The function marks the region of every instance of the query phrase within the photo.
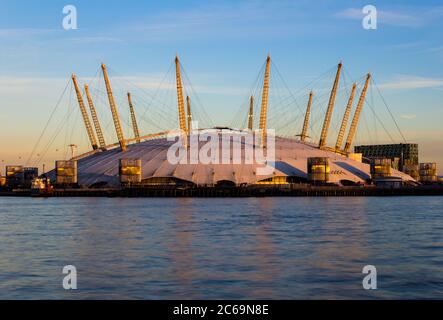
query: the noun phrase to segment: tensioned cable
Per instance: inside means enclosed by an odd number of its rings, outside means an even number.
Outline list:
[[[160,111],[166,114],[166,118],[170,118],[172,116],[172,112],[168,112],[167,109],[172,109],[172,107],[163,103],[163,102],[159,100],[144,89],[138,86],[117,72],[112,68],[108,68],[109,71],[114,74],[117,75],[117,78],[114,77],[114,80],[126,82],[128,84],[136,88],[141,92],[147,96],[152,101],[149,103],[147,103],[147,107],[152,107],[153,109],[154,110],[160,114]],[[157,110],[153,107],[153,103],[162,105],[166,108],[165,109],[161,108]],[[161,83],[156,90],[156,92],[160,91],[160,90],[163,85],[163,83]],[[168,72],[165,76],[164,79],[166,79],[170,72],[169,70]],[[144,114],[142,115],[144,116],[148,109],[146,109]],[[170,69],[171,71],[171,66]]]
[[[64,95],[65,95],[66,91],[69,86],[71,82],[71,79],[69,78],[64,89],[51,113],[51,114],[43,130],[38,139],[36,144],[35,144],[29,157],[26,162],[26,164],[27,166],[30,162],[37,148],[40,143],[42,138],[46,131],[52,119],[62,100]]]
[[[206,110],[203,105],[199,96],[194,88],[186,71],[186,70],[180,61],[180,67],[184,76],[184,80],[186,80],[189,85],[191,91],[193,95],[193,100],[197,102],[198,103],[193,105],[197,105],[198,111],[202,112],[203,121],[204,120],[208,122],[209,127],[214,127],[214,124],[211,118],[206,111]]]
[[[266,63],[267,62],[263,63],[255,79],[250,87],[250,90],[247,99],[248,102],[251,95],[254,97],[254,101],[257,101],[256,97],[257,87],[260,82],[261,77],[262,79],[262,74],[266,64]],[[244,107],[247,103],[247,102],[243,102],[236,113],[234,117],[231,121],[230,126],[234,127],[235,122],[238,122],[238,115],[244,112],[245,112],[249,111]],[[257,108],[254,108],[254,119],[255,121],[256,117]]]
[[[406,139],[401,130],[391,111],[382,94],[378,86],[373,78],[371,78],[371,82],[373,83],[377,90],[382,100],[390,115],[395,124],[396,127],[402,138],[405,143],[406,141]]]

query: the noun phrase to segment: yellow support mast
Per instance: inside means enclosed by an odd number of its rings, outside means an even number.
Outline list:
[[[187,103],[187,128],[188,134],[190,134],[192,130],[192,121],[191,104],[190,98],[188,95],[186,99]]]
[[[254,109],[254,98],[252,95],[250,98],[250,106],[248,116],[248,130],[252,131],[253,129],[253,123],[254,113],[253,115]]]
[[[84,122],[87,132],[89,140],[92,146],[93,150],[97,150],[98,148],[97,142],[90,121],[88,114],[86,110],[82,96],[77,82],[75,74],[72,74],[72,79],[75,89],[79,105]]]
[[[336,97],[337,92],[339,84],[341,71],[342,67],[342,63],[340,61],[337,71],[333,87],[331,93],[325,118],[323,126],[319,143],[319,148],[323,148],[326,145],[327,141],[328,132],[330,125],[333,111],[335,103]]]
[[[261,112],[260,117],[259,128],[261,132],[261,145],[262,147],[266,147],[267,127],[267,120],[268,100],[269,96],[270,78],[270,74],[271,60],[270,55],[268,55],[266,63],[266,67],[265,72],[263,89],[262,98]]]
[[[107,72],[106,67],[103,63],[102,65],[102,69],[105,83],[109,102],[113,119],[114,124],[116,131],[117,136],[121,149],[122,152],[125,152],[127,148],[126,145],[126,140],[125,140],[118,112],[112,91],[112,90]]]
[[[182,133],[184,146],[186,149],[188,145],[186,119],[184,101],[183,88],[181,76],[181,67],[180,62],[178,57],[177,55],[175,60],[176,70],[176,79],[177,93],[178,105],[179,123],[180,129]]]
[[[341,149],[343,142],[345,133],[349,119],[354,99],[356,90],[356,83],[354,83],[352,87],[350,96],[345,111],[340,129],[337,140],[335,148],[336,151],[342,150]]]
[[[128,103],[130,110],[131,117],[133,130],[135,139],[137,143],[140,143],[140,134],[139,130],[135,113],[134,108],[132,102],[131,93],[128,92],[127,95],[128,99]]]
[[[185,109],[184,104],[183,87],[181,77],[181,67],[180,62],[178,57],[177,55],[175,60],[176,68],[176,78],[177,92],[178,106],[179,120],[180,130],[181,130],[185,133],[187,132],[186,123]]]
[[[313,98],[314,93],[311,90],[309,97],[308,103],[305,116],[304,121],[302,132],[300,135],[300,141],[305,142],[307,137],[308,137],[308,132],[309,124],[311,109]]]
[[[88,103],[93,121],[98,139],[99,141],[100,147],[102,150],[106,150],[106,145],[103,134],[94,104],[92,98],[90,94],[89,88],[87,84],[85,84],[84,87],[87,98]]]
[[[358,125],[361,112],[364,105],[365,100],[367,91],[371,78],[371,74],[369,73],[368,73],[365,84],[363,89],[356,109],[354,115],[348,135],[344,150],[347,154],[348,153],[353,142],[353,141]]]

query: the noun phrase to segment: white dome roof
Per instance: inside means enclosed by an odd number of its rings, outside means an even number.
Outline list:
[[[272,173],[266,176],[257,176],[257,170],[263,164],[171,164],[167,157],[168,150],[175,143],[164,138],[149,140],[140,143],[128,145],[125,153],[118,148],[105,151],[101,151],[78,160],[78,184],[83,185],[91,185],[102,182],[106,182],[111,185],[119,185],[119,159],[141,159],[142,165],[142,179],[157,178],[174,178],[190,182],[199,185],[214,185],[221,181],[230,181],[238,185],[243,184],[254,184],[262,180],[276,176],[287,176],[303,178],[307,178],[307,158],[314,157],[329,157],[330,168],[329,183],[339,183],[342,179],[358,183],[363,183],[370,178],[370,166],[348,158],[330,151],[319,149],[315,146],[290,138],[276,137],[275,144],[275,164],[270,163],[275,169]],[[401,178],[406,181],[413,181],[412,177],[393,169],[392,176]],[[231,130],[230,135],[242,134],[242,132]],[[233,143],[233,148],[239,147],[244,148],[244,143],[240,146]],[[221,130],[217,130],[221,142],[222,139]],[[242,161],[245,156],[242,152]],[[223,145],[220,141],[219,148]]]

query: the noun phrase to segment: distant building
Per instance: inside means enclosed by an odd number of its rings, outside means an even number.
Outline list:
[[[411,166],[416,167],[418,172],[419,158],[418,144],[387,144],[383,145],[371,145],[355,146],[355,153],[361,153],[364,158],[372,159],[379,158],[384,158],[391,159],[394,165],[399,168],[395,168],[401,171],[408,171]]]

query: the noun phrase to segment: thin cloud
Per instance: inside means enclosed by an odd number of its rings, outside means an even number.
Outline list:
[[[407,114],[399,116],[403,119],[408,120],[413,120],[417,118],[417,115],[413,114]]]
[[[57,33],[61,33],[59,29],[49,29],[29,28],[1,28],[0,31],[0,39],[8,40],[9,39],[13,40],[31,37],[52,35]]]
[[[176,88],[167,81],[163,81],[159,75],[152,76],[137,76],[119,77],[115,77],[114,80],[119,80],[127,82],[132,84],[140,89],[155,90],[171,91],[175,92]],[[244,88],[231,86],[216,85],[210,86],[196,84],[193,88],[197,94],[212,94],[235,95],[243,95],[247,94],[248,90]]]
[[[439,46],[435,47],[431,47],[425,50],[425,52],[432,53],[439,53],[443,52],[443,46]]]
[[[119,38],[107,36],[87,36],[83,37],[80,37],[72,38],[69,40],[77,44],[87,44],[106,43],[116,43],[123,42],[123,40]]]
[[[393,44],[389,44],[389,47],[395,49],[403,50],[408,49],[413,49],[427,47],[429,46],[429,43],[424,41],[416,41],[414,42],[408,42]]]
[[[62,87],[69,79],[68,75],[66,78],[46,77],[28,77],[0,76],[0,93],[7,94],[28,92],[40,92],[49,88]],[[113,83],[122,89],[127,85],[127,89],[134,88],[151,91],[158,91],[156,90],[176,92],[175,84],[173,84],[167,79],[165,80],[163,75],[159,74],[148,74],[150,75],[122,76],[118,76],[112,77]],[[248,89],[236,86],[210,85],[200,85],[196,84],[193,88],[197,94],[241,95],[247,95]],[[96,84],[97,78],[83,77],[78,77],[79,83],[88,83]],[[197,78],[202,78],[199,74]],[[90,90],[94,90],[93,86]]]
[[[443,79],[439,78],[422,77],[406,75],[397,75],[393,81],[382,83],[379,87],[383,89],[391,89],[395,90],[408,89],[433,88],[443,88]]]
[[[0,93],[4,94],[21,93],[37,92],[43,89],[49,88],[66,83],[68,78],[63,79],[63,78],[28,77],[10,76],[0,76]]]
[[[0,76],[0,86],[7,86],[12,87],[16,86],[31,85],[37,83],[46,84],[49,82],[57,81],[62,80],[64,81],[63,78],[53,77],[43,77],[21,76],[14,76],[2,75],[4,76]]]

